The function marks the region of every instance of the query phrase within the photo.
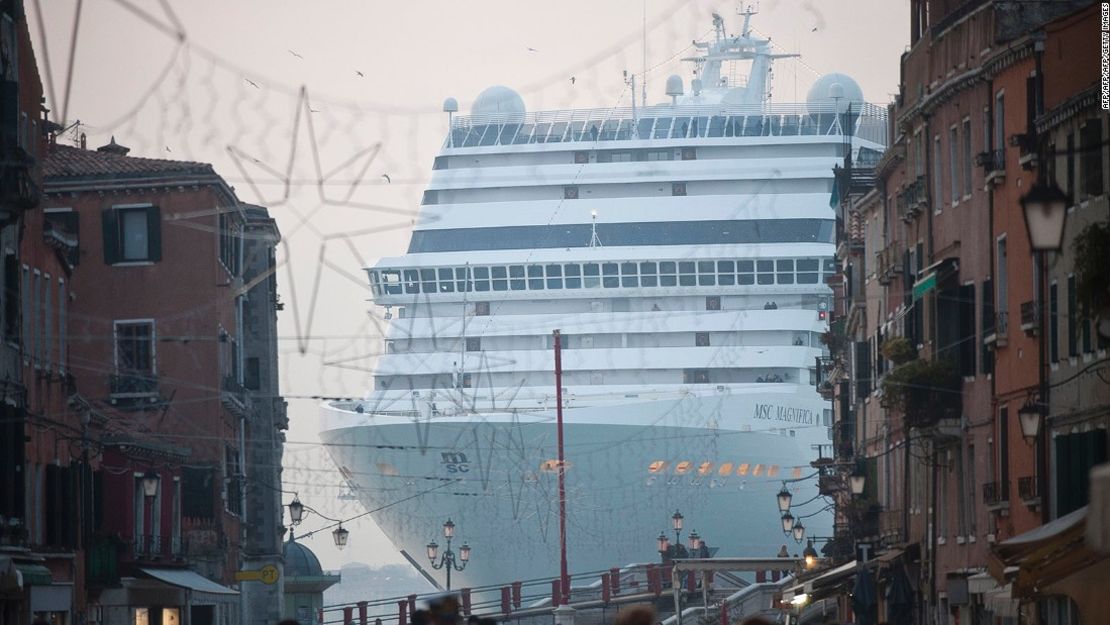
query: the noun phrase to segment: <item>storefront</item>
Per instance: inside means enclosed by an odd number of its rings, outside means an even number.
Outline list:
[[[238,625],[238,592],[211,581],[189,569],[142,568],[137,577],[121,579],[121,587],[102,591],[98,605],[89,608],[100,617],[99,625]]]

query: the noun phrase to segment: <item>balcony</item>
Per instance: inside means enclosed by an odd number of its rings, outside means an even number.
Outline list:
[[[904,222],[909,223],[913,221],[924,209],[928,203],[926,180],[924,176],[920,176],[911,183],[906,186],[896,197],[896,203],[899,214],[901,214]]]
[[[184,555],[183,543],[180,537],[176,538],[154,535],[142,535],[135,537],[132,543],[132,554],[135,560],[151,560],[182,559]]]
[[[0,169],[0,201],[6,205],[13,205],[21,209],[31,209],[39,204],[42,193],[41,185],[35,176],[35,159],[28,154],[23,148],[15,146],[6,146],[0,156],[5,164]]]
[[[902,271],[903,259],[903,250],[899,242],[895,242],[880,250],[876,255],[876,277],[880,284],[887,285]]]
[[[975,159],[976,163],[983,168],[985,176],[985,181],[988,186],[1001,184],[1005,179],[1005,151],[1001,149],[982,152],[978,154]]]
[[[131,405],[157,402],[159,397],[157,377],[147,372],[109,374],[109,402],[114,405]]]
[[[994,323],[993,327],[987,329],[983,341],[987,345],[993,345],[996,347],[1005,347],[1008,343],[1007,333],[1008,331],[1008,311],[1002,310],[995,313]]]
[[[1025,506],[1033,508],[1039,506],[1041,503],[1038,480],[1035,476],[1025,476],[1018,479],[1018,484],[1019,496]]]
[[[1028,171],[1036,168],[1038,163],[1038,158],[1037,147],[1034,135],[1022,133],[1010,136],[1010,145],[1014,146],[1019,148],[1019,164],[1023,169]]]
[[[880,537],[885,544],[892,545],[901,542],[903,534],[903,512],[900,508],[895,510],[881,510],[879,520]]]
[[[244,385],[238,381],[237,376],[223,376],[221,388],[221,400],[229,410],[238,415],[244,414],[248,404],[247,397],[247,391]]]
[[[1022,331],[1029,335],[1035,335],[1037,330],[1037,309],[1034,301],[1021,302],[1020,308],[1021,322],[1021,327]]]
[[[78,235],[64,224],[47,219],[43,226],[43,240],[46,245],[56,250],[66,261],[71,269],[76,265],[79,253],[79,240]],[[69,213],[76,216],[76,213]]]
[[[989,511],[1009,510],[1009,486],[1008,482],[989,482],[983,484],[983,502]]]

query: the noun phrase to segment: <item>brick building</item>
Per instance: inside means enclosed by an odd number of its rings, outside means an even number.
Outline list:
[[[76,236],[68,306],[68,349],[74,392],[103,425],[96,442],[100,462],[92,476],[88,570],[90,623],[172,623],[203,625],[262,620],[240,612],[247,604],[231,588],[235,573],[256,555],[280,564],[280,516],[275,496],[257,498],[248,509],[244,487],[254,482],[272,493],[280,488],[280,448],[285,421],[275,419],[276,381],[267,374],[275,366],[276,350],[267,346],[251,361],[244,347],[252,330],[265,341],[274,341],[273,314],[254,313],[260,321],[247,323],[248,300],[274,307],[273,280],[246,282],[245,258],[257,276],[258,254],[272,275],[272,250],[277,231],[269,221],[270,236],[245,245],[248,215],[261,209],[245,207],[208,164],[132,157],[114,140],[96,150],[51,144],[46,164],[46,212]],[[269,395],[257,402],[250,396],[248,376],[266,370]],[[269,455],[256,452],[258,468],[244,467],[248,437]]]

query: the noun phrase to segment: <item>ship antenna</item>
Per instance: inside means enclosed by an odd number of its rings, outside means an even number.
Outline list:
[[[638,122],[636,108],[636,90],[635,75],[633,72],[630,76],[629,71],[625,70],[623,72],[625,83],[630,86],[631,91],[632,113],[632,121],[633,125],[632,136],[633,139],[639,139],[638,132]]]
[[[646,41],[647,25],[647,0],[643,0],[642,23],[642,69],[641,102],[646,108],[647,77],[648,73],[647,68],[647,45]]]
[[[591,213],[592,222],[591,227],[591,239],[589,245],[590,248],[602,247],[597,231],[597,216],[598,214],[595,208]]]

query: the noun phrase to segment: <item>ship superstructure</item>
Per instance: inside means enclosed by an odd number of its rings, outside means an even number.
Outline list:
[[[813,387],[815,362],[822,354],[834,254],[833,169],[849,151],[879,153],[885,143],[885,109],[864,103],[858,85],[838,73],[819,78],[804,104],[775,104],[768,101],[772,47],[751,33],[747,13],[741,35],[729,36],[715,15],[716,36],[693,61],[697,77],[687,87],[678,76],[667,80],[667,103],[623,108],[527,112],[519,95],[503,86],[483,91],[468,116],[456,116],[434,166],[407,253],[367,268],[374,299],[390,318],[372,389],[363,400],[325,404],[322,437],[356,495],[395,544],[420,565],[424,546],[450,516],[475,552],[461,583],[481,585],[553,574],[558,570],[552,330],[561,329],[569,492],[570,568],[584,572],[658,558],[653,541],[676,507],[721,555],[773,555],[784,541],[774,496],[784,480],[795,480],[796,502],[817,496],[809,463],[829,440],[830,408]],[[830,512],[805,519],[812,534],[831,533]],[[731,79],[725,63],[748,64],[748,79]]]

